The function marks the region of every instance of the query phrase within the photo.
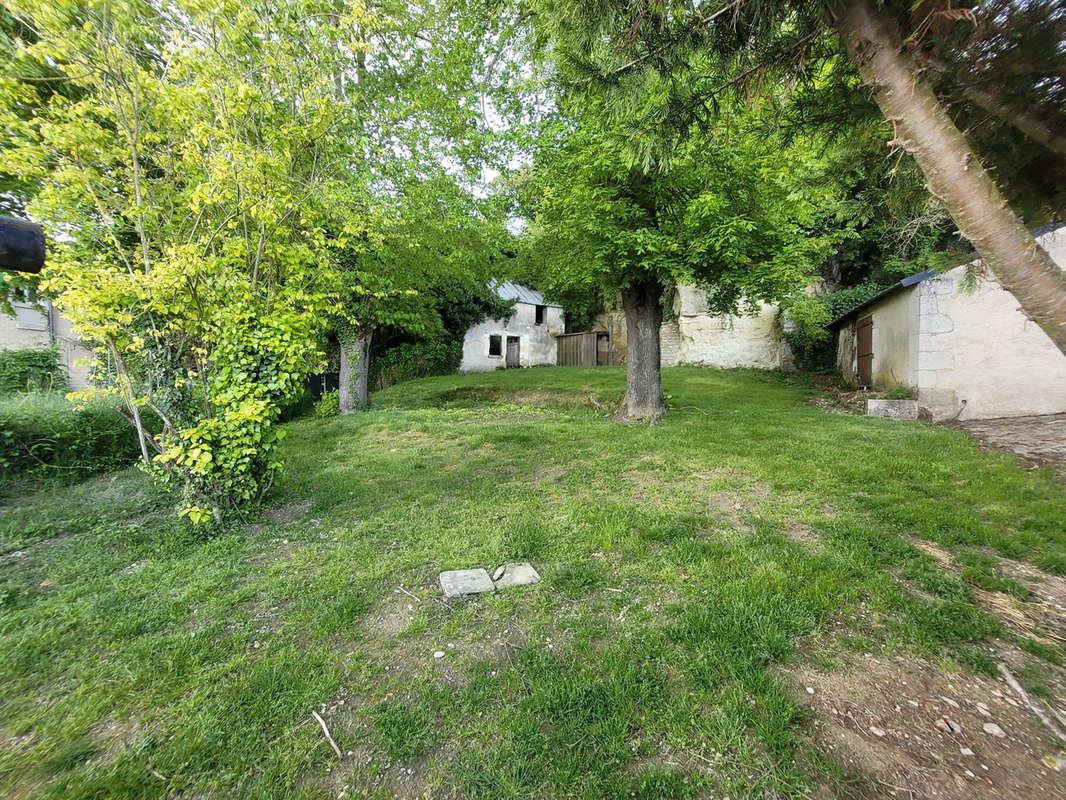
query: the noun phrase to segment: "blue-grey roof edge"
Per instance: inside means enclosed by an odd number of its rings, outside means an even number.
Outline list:
[[[926,270],[906,277],[888,287],[873,297],[850,309],[826,325],[827,329],[833,330],[860,311],[902,288],[910,287],[938,274],[935,270]],[[1066,223],[1054,223],[1038,228],[1031,233],[1035,239],[1066,227]],[[959,264],[969,263],[981,256],[977,251],[973,251],[967,259]]]

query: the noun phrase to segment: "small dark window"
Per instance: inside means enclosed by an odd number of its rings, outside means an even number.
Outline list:
[[[498,357],[502,355],[502,337],[499,335],[490,335],[489,340],[489,356],[494,356]]]
[[[535,305],[535,324],[540,325],[544,324],[546,308],[544,305]]]

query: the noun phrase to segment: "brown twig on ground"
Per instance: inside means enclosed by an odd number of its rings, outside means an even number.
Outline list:
[[[341,751],[331,736],[325,723],[321,716],[316,712],[312,710],[312,715],[319,724],[326,738],[339,759],[344,759]]]
[[[1026,704],[1030,709],[1053,734],[1066,744],[1066,735],[1029,696],[1003,663],[999,663],[998,669],[1010,687]]]

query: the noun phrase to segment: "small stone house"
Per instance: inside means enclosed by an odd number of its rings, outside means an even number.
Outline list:
[[[830,324],[838,339],[837,363],[845,378],[857,385],[881,389],[898,385],[914,390],[921,410],[933,420],[1001,418],[1066,412],[1066,357],[1037,325],[1026,317],[1014,297],[978,259],[940,274],[929,271],[910,276]],[[1061,269],[1066,263],[1066,225],[1038,232],[1037,239]]]
[[[564,332],[563,310],[561,306],[546,302],[541,292],[510,282],[502,282],[492,287],[499,297],[505,300],[516,300],[512,317],[500,320],[486,320],[470,328],[464,338],[460,372],[488,371],[503,368],[555,365],[557,356],[556,336]]]
[[[70,389],[79,390],[87,388],[90,368],[78,362],[84,359],[90,360],[94,357],[92,351],[83,346],[72,330],[72,323],[49,303],[43,304],[43,308],[37,305],[30,296],[22,296],[12,304],[14,314],[10,315],[0,314],[0,349],[12,349],[56,347],[59,354],[59,362],[66,372]]]

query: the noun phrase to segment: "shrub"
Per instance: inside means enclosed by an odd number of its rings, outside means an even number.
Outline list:
[[[77,480],[94,473],[125,467],[136,461],[140,454],[136,433],[130,423],[119,413],[115,402],[100,400],[76,406],[58,394],[38,394],[11,395],[0,402],[0,479],[3,483],[51,480],[64,481]],[[158,421],[146,420],[158,427]]]
[[[831,360],[830,354],[832,341],[829,331],[825,327],[832,319],[828,307],[814,297],[804,297],[789,304],[788,313],[792,326],[790,330],[785,330],[782,335],[792,351],[797,366],[806,369],[816,368]]]
[[[835,292],[810,296],[805,295],[788,299],[782,303],[782,308],[787,314],[792,323],[791,329],[782,332],[782,337],[792,350],[797,366],[803,369],[821,369],[831,367],[835,359],[836,341],[825,326],[845,313],[879,294],[885,288],[878,284],[866,283]]]
[[[435,340],[401,344],[388,350],[379,358],[372,362],[371,368],[377,375],[371,374],[372,383],[380,388],[416,378],[455,373],[459,369],[462,355],[462,340],[448,341]]]
[[[59,353],[55,347],[47,348],[28,348],[9,350],[0,350],[0,395],[22,392],[64,391],[68,388],[65,372],[59,362]]]
[[[312,415],[316,418],[327,418],[339,415],[339,392],[336,390],[324,392],[319,400],[315,402]]]

